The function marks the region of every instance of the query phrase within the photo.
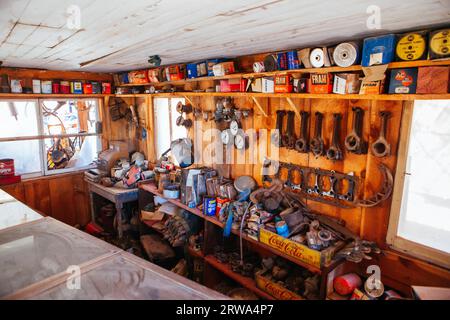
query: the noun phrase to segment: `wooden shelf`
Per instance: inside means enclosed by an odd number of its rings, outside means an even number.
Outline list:
[[[240,92],[232,92],[228,93],[218,92],[175,92],[173,93],[139,94],[134,95],[130,94],[122,95],[117,94],[116,97],[132,98],[145,97],[147,96],[152,97],[181,97],[185,96],[200,97],[238,97],[273,98],[309,99],[322,99],[345,100],[372,100],[403,101],[426,100],[445,100],[450,99],[450,93],[446,94],[390,94],[370,95],[348,94],[344,95],[336,94],[310,94],[292,93],[286,94],[264,93]]]
[[[242,236],[243,239],[256,245],[274,254],[284,258],[314,273],[319,274],[323,272],[320,268],[307,264],[267,245],[244,234]],[[169,202],[174,204],[179,207],[192,213],[218,226],[223,229],[225,224],[219,221],[215,217],[209,216],[204,215],[199,209],[195,208],[190,208],[182,203],[178,200],[174,199],[165,199]],[[157,189],[155,185],[151,183],[141,184],[139,187],[144,190],[158,196],[163,197],[163,196]],[[333,268],[336,262],[332,262],[329,266],[324,267],[327,269]],[[237,236],[240,236],[239,231],[232,229],[232,233]]]
[[[275,300],[275,298],[270,295],[257,287],[254,279],[247,277],[245,277],[232,271],[229,264],[224,264],[217,260],[214,256],[209,255],[205,257],[205,261],[210,265],[227,276],[254,293],[262,298],[269,300]]]
[[[224,224],[219,221],[215,218],[211,216],[207,216],[203,214],[201,210],[197,208],[191,208],[183,203],[177,199],[167,199],[165,198],[168,202],[172,203],[179,207],[196,215],[222,228],[223,228]],[[141,184],[139,187],[144,190],[149,192],[160,197],[164,198],[164,196],[158,191],[155,185],[151,183],[146,183],[148,184]]]
[[[316,73],[325,73],[329,72],[333,73],[348,72],[362,71],[362,67],[358,65],[347,67],[340,67],[336,66],[320,68],[308,68],[289,70],[258,73],[240,73],[232,74],[221,77],[204,77],[174,81],[157,82],[140,84],[122,84],[117,86],[123,87],[144,86],[150,86],[181,85],[191,82],[212,81],[226,79],[247,78],[245,79],[265,77],[271,77],[276,75],[293,74]],[[393,62],[388,64],[388,69],[405,68],[432,66],[445,66],[450,65],[450,59],[445,60],[425,60],[415,61]]]
[[[88,98],[102,98],[108,96],[114,96],[114,94],[38,94],[16,93],[0,93],[0,98],[7,98],[12,99],[10,98],[20,99],[41,98],[53,99],[64,98],[81,98],[79,99]]]

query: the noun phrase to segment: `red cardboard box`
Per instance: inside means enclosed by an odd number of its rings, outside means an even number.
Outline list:
[[[330,73],[312,73],[310,74],[309,85],[309,93],[318,94],[325,94],[332,93],[333,87],[333,75]]]
[[[276,75],[274,81],[275,81],[274,90],[275,93],[290,93],[293,91],[292,78],[290,75]]]
[[[220,80],[220,92],[245,92],[246,88],[247,80],[245,79],[226,79],[224,80]]]

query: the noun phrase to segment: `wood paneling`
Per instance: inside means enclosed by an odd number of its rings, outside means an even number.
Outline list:
[[[112,75],[107,73],[82,72],[78,71],[57,71],[37,69],[11,68],[4,67],[0,69],[0,74],[7,74],[10,78],[17,79],[30,79],[53,80],[84,80],[99,81],[112,82]]]
[[[1,186],[2,189],[35,210],[42,214],[51,216],[72,226],[76,225],[85,226],[90,220],[90,215],[89,198],[86,184],[83,179],[84,173],[74,173],[70,174],[43,177],[36,179],[27,180],[17,184]]]

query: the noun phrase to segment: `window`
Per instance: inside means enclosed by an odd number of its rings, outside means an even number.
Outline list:
[[[47,174],[59,173],[84,169],[91,166],[101,148],[101,141],[97,129],[99,120],[98,109],[98,101],[85,99],[73,100],[42,100],[0,101],[0,158],[14,158],[16,171],[25,178]]]
[[[178,139],[187,137],[187,131],[185,127],[181,126],[177,126],[176,121],[180,114],[176,111],[176,106],[180,101],[184,104],[186,99],[178,98],[155,98],[154,101],[155,123],[155,135],[156,153],[158,158],[167,150],[170,148],[170,142]]]
[[[394,248],[445,266],[450,267],[450,125],[450,100],[434,100],[432,101],[417,101],[412,105],[406,106],[402,126],[401,140],[403,144],[399,148],[399,162],[397,167],[396,182],[387,240]]]

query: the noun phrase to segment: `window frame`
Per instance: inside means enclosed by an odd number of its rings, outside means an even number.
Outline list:
[[[433,263],[449,269],[450,254],[434,248],[403,238],[398,235],[399,225],[405,180],[407,163],[412,127],[414,108],[415,101],[404,102],[401,123],[400,134],[399,138],[397,163],[392,198],[392,203],[390,211],[389,221],[386,239],[388,246],[394,250],[399,251],[422,260]]]
[[[48,169],[47,164],[47,159],[45,156],[47,152],[44,141],[45,139],[61,137],[83,137],[96,136],[102,149],[102,133],[89,133],[67,134],[60,135],[44,134],[42,103],[45,101],[74,101],[76,102],[82,100],[95,100],[97,104],[97,111],[98,121],[102,121],[102,113],[100,109],[102,104],[99,98],[87,98],[77,97],[71,98],[63,97],[59,98],[57,97],[45,98],[37,98],[33,99],[21,98],[1,98],[0,101],[11,102],[34,102],[36,110],[38,130],[38,135],[31,136],[0,138],[0,142],[39,140],[39,159],[41,164],[41,168],[40,172],[26,173],[21,175],[22,180],[30,179],[61,174],[70,173],[91,169],[97,166],[94,164],[82,167],[66,168],[51,170]]]
[[[167,99],[168,105],[167,104],[169,115],[169,139],[171,143],[173,140],[173,124],[174,116],[172,113],[172,99],[180,100],[184,100],[184,104],[188,101],[185,99],[187,98],[174,96],[175,97],[156,97],[152,100],[153,110],[153,115],[154,121],[153,125],[155,129],[154,132],[154,137],[153,141],[155,146],[155,154],[159,159],[158,155],[159,153],[163,153],[167,150],[158,150],[158,141],[160,133],[156,129],[156,121],[158,121],[158,118],[156,104],[156,99]],[[189,137],[189,132],[186,128],[186,137]]]

